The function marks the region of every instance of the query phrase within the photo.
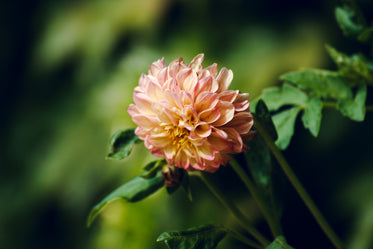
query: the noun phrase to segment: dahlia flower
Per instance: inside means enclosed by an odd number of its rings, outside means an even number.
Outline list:
[[[165,158],[168,164],[187,170],[198,170],[210,172],[215,172],[221,165],[225,165],[230,159],[229,153],[241,153],[244,149],[243,139],[250,136],[250,130],[253,124],[253,118],[249,110],[248,93],[241,93],[237,90],[227,90],[233,78],[233,72],[223,67],[218,74],[218,65],[215,63],[206,68],[202,68],[203,54],[198,54],[189,64],[185,64],[181,58],[174,60],[167,67],[163,58],[155,62],[149,67],[148,74],[140,76],[139,85],[134,90],[133,99],[135,104],[130,105],[128,112],[137,126],[135,132],[138,137],[143,140],[147,149],[155,156]]]

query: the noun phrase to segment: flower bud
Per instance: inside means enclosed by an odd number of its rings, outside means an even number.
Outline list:
[[[165,186],[168,187],[176,186],[176,185],[180,184],[183,178],[184,174],[184,170],[180,168],[173,166],[166,165],[162,170],[162,177],[164,181]]]

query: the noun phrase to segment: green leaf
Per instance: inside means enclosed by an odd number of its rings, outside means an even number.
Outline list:
[[[362,42],[370,42],[368,41],[372,40],[373,32],[373,26],[372,26],[368,28],[367,28],[358,36],[358,40]]]
[[[215,248],[222,239],[226,236],[227,232],[225,228],[223,227],[212,225],[203,225],[201,226],[194,227],[184,231],[168,232],[164,232],[158,237],[157,242],[164,241],[170,249],[211,249]]]
[[[296,118],[298,114],[301,109],[300,107],[294,107],[287,110],[281,112],[273,116],[273,120],[278,134],[278,138],[276,141],[276,145],[282,150],[286,149],[287,148],[294,133],[294,129]]]
[[[346,79],[337,73],[332,71],[315,69],[305,69],[303,70],[297,71],[282,75],[280,79],[288,81],[293,83],[297,85],[302,89],[311,93],[315,97],[320,97],[328,99],[328,98],[337,99],[352,97],[352,93],[350,88]]]
[[[189,200],[191,201],[193,200],[192,195],[190,183],[189,175],[187,171],[186,171],[183,178],[181,185],[183,189],[187,195]]]
[[[359,13],[357,13],[357,9],[351,6],[345,4],[343,7],[337,7],[335,10],[335,17],[339,26],[343,32],[345,36],[350,37],[355,37],[359,35],[363,30],[365,25],[364,26],[364,21]]]
[[[284,236],[278,236],[270,245],[265,248],[268,249],[294,249],[294,248],[287,244],[286,240]]]
[[[263,90],[261,97],[265,102],[270,112],[271,111],[275,111],[279,109],[281,107],[285,105],[302,105],[308,100],[308,96],[303,92],[297,88],[289,84],[285,84],[281,87],[274,87],[268,88]]]
[[[150,179],[146,179],[140,176],[137,176],[115,190],[103,199],[96,205],[93,208],[90,213],[88,218],[87,225],[89,226],[106,205],[113,201],[118,199],[122,199],[128,202],[136,202],[141,200],[147,197],[155,192],[164,185],[163,179],[161,175],[161,171],[158,171],[156,176]]]
[[[366,110],[365,109],[365,104],[367,93],[367,88],[365,84],[361,84],[358,89],[354,99],[342,99],[337,102],[337,109],[344,115],[356,121],[363,121],[365,117]]]
[[[252,138],[248,144],[249,148],[250,148],[244,155],[248,166],[252,176],[257,185],[266,188],[269,186],[271,178],[271,153],[268,147],[265,143],[260,135],[257,135]]]
[[[146,178],[153,178],[159,170],[161,170],[163,166],[167,164],[166,160],[162,159],[154,161],[153,161],[149,163],[145,166],[143,170],[140,174],[141,177]]]
[[[250,173],[250,177],[254,180],[255,184],[258,189],[257,194],[260,195],[269,210],[268,215],[270,215],[271,219],[275,220],[275,223],[280,224],[280,219],[283,209],[283,201],[279,193],[281,187],[276,180],[278,175],[273,171],[277,169],[272,167],[271,152],[269,148],[264,141],[260,134],[257,134],[248,144],[250,149],[244,153],[245,159]]]
[[[338,51],[332,47],[327,45],[326,48],[333,61],[337,64],[340,71],[341,75],[352,80],[356,82],[360,82],[362,78],[369,82],[373,82],[373,64],[369,63],[362,55],[355,54],[350,57]]]
[[[261,121],[260,122],[269,133],[273,139],[274,140],[278,139],[277,138],[277,134],[276,129],[272,120],[271,114],[270,114],[268,109],[264,101],[260,99],[257,103],[255,107],[254,121],[255,120]]]
[[[316,137],[317,137],[320,127],[322,115],[322,101],[318,98],[313,98],[309,100],[305,106],[303,115],[302,116],[302,121],[305,128],[309,129],[312,135]]]
[[[141,142],[141,141],[134,133],[135,129],[126,129],[128,130],[120,131],[116,132],[111,139],[111,151],[107,156],[107,158],[111,159],[115,159],[118,160],[123,159],[129,155],[131,151],[134,144]]]

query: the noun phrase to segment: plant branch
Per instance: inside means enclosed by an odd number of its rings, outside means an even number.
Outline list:
[[[201,173],[199,172],[195,174],[198,175],[208,188],[215,196],[226,208],[230,210],[239,223],[254,237],[261,243],[264,247],[269,245],[270,241],[267,240],[251,223],[248,219],[236,206],[232,204],[232,202],[227,200],[221,192]]]
[[[337,103],[335,102],[323,102],[323,106],[327,108],[335,108],[333,109],[337,108]],[[373,106],[371,105],[366,105],[365,108],[366,111],[369,112],[373,111]]]
[[[232,237],[250,246],[255,248],[262,249],[262,246],[256,242],[246,237],[241,234],[236,232],[229,229],[227,229],[227,233]]]
[[[284,157],[282,153],[275,144],[271,137],[261,124],[257,119],[255,125],[257,130],[263,138],[266,143],[271,150],[274,156],[277,160],[280,165],[291,183],[298,193],[324,232],[332,242],[338,249],[343,249],[344,247],[341,241],[335,233],[324,217],[311,198],[297,177],[292,170],[290,166]]]
[[[243,182],[251,194],[261,210],[267,222],[274,237],[276,237],[280,235],[282,235],[282,229],[274,218],[274,217],[271,213],[271,211],[264,201],[262,197],[257,190],[257,189],[254,184],[251,180],[238,162],[233,158],[229,163],[240,178]]]

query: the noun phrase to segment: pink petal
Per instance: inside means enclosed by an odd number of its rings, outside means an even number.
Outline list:
[[[147,84],[146,95],[153,101],[162,100],[163,98],[163,92],[161,86],[157,83],[153,81],[152,81]]]
[[[162,86],[168,79],[168,67],[166,67],[161,70],[160,71],[157,76],[158,83],[159,82]]]
[[[204,58],[204,54],[202,53],[203,54],[198,54],[198,55],[194,57],[190,64],[188,66],[197,72],[201,70],[202,68],[202,63]]]
[[[209,71],[212,76],[215,77],[216,77],[218,70],[218,65],[217,63],[213,63],[213,64],[206,68],[205,70]]]
[[[211,124],[214,125],[212,126],[218,127],[223,125],[231,121],[234,115],[235,110],[233,104],[229,102],[224,101],[220,101],[217,105],[216,107],[218,108],[220,112],[220,116],[218,120]]]
[[[218,119],[219,119],[220,115],[221,115],[219,109],[215,108],[211,109],[205,110],[201,112],[200,112],[198,116],[200,120],[210,124],[214,122]]]
[[[171,62],[169,66],[168,65],[169,71],[168,69],[169,75],[169,77],[176,78],[177,73],[182,69],[186,67],[184,65],[183,67],[183,62],[182,58],[179,58]]]
[[[249,94],[245,93],[243,94],[239,93],[235,101],[234,100],[234,104],[236,111],[245,111],[249,109],[250,104],[248,98],[249,98]]]
[[[228,90],[224,91],[220,93],[219,94],[219,99],[223,101],[231,102],[231,103],[235,100],[239,93],[239,91],[237,90],[235,91],[231,90]]]
[[[218,103],[218,96],[216,93],[206,92],[202,92],[202,93],[198,95],[195,101],[195,108],[197,113],[204,111],[202,110],[210,109],[214,108]]]
[[[133,119],[134,123],[140,127],[147,129],[153,129],[157,127],[158,127],[158,122],[156,118],[155,117],[141,114],[137,114],[132,116],[132,121]]]
[[[210,135],[212,131],[210,125],[207,123],[201,122],[195,127],[194,132],[195,134],[200,137],[208,137]]]
[[[152,102],[150,98],[145,94],[141,93],[138,93],[133,95],[133,99],[139,111],[140,111],[145,114],[154,114],[153,110],[152,109]]]
[[[186,91],[191,92],[197,84],[198,80],[196,72],[189,68],[185,68],[187,69],[182,69],[176,76],[176,80],[181,89]]]
[[[232,153],[238,153],[242,152],[243,143],[242,139],[240,135],[235,129],[231,128],[222,128],[228,135],[228,144],[229,148],[227,151],[227,152]]]
[[[241,113],[236,113],[233,118],[229,123],[224,126],[228,127],[233,128],[240,134],[245,134],[249,132],[252,127],[254,122],[253,117],[249,112],[239,112]]]
[[[231,70],[227,70],[224,66],[224,68],[222,68],[217,78],[217,79],[219,86],[218,92],[224,91],[228,89],[230,85],[233,78],[233,73]]]
[[[164,68],[165,66],[164,58],[161,59],[151,64],[150,68],[149,66],[149,70],[148,72],[150,75],[157,76],[160,70]]]
[[[213,132],[208,138],[207,140],[209,144],[215,148],[220,151],[223,150],[225,150],[228,146],[227,137],[228,139],[228,134],[227,134],[224,132],[226,134],[226,138],[222,137],[222,136],[215,132]]]
[[[197,82],[197,83],[195,87],[193,92],[194,94],[194,96],[198,96],[201,92],[210,91],[211,91],[213,80],[212,76],[208,76],[208,77],[203,78]]]

